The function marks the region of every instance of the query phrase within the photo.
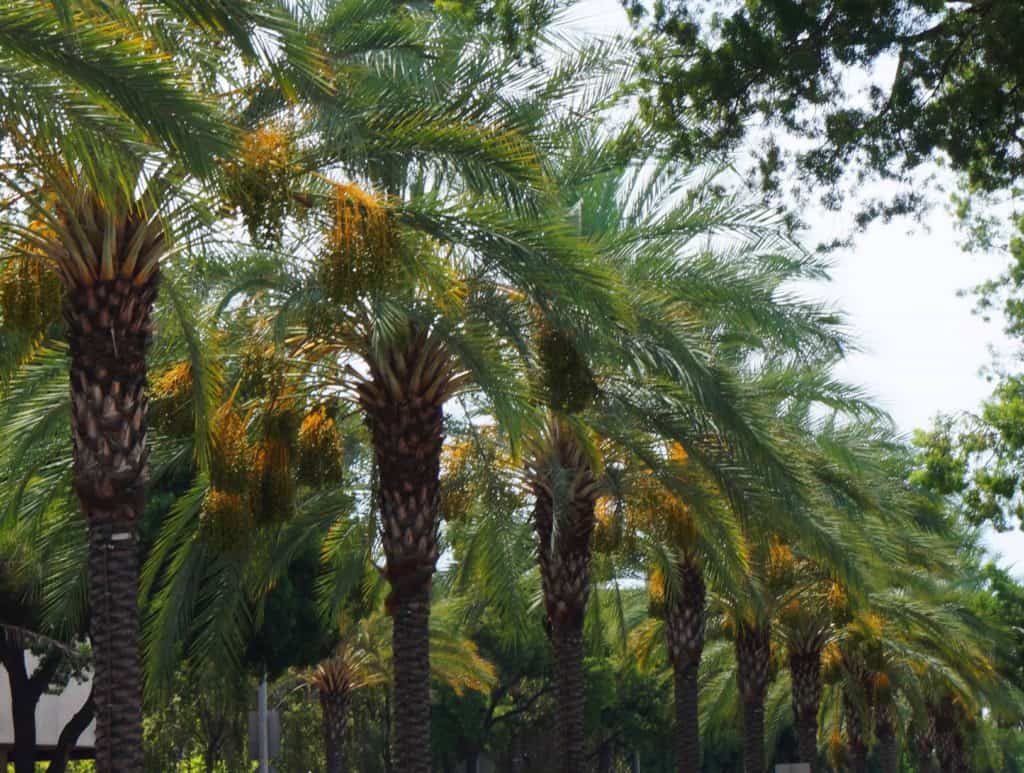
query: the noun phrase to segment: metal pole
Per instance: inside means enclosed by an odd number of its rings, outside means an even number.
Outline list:
[[[269,760],[269,741],[267,687],[265,674],[258,688],[258,700],[257,715],[258,737],[259,773],[270,773]]]

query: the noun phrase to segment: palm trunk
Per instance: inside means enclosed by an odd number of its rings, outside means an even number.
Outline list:
[[[736,634],[737,676],[740,694],[743,705],[744,731],[744,773],[762,773],[765,769],[764,705],[769,678],[770,654],[770,627],[766,624],[752,626],[746,623],[739,623]]]
[[[533,520],[538,539],[538,553],[547,617],[550,625],[556,665],[558,728],[561,758],[558,769],[565,773],[577,773],[585,768],[584,714],[585,690],[583,675],[583,623],[589,591],[589,568],[591,556],[591,537],[596,523],[595,508],[598,485],[591,466],[572,431],[552,418],[545,441],[536,450],[528,471],[535,498]],[[557,488],[563,511],[555,514],[555,492]]]
[[[584,712],[585,708],[585,685],[583,673],[584,646],[581,626],[561,625],[553,633],[556,662],[558,732],[563,758],[561,770],[568,771],[582,771],[585,754]]]
[[[883,773],[898,773],[899,767],[899,753],[896,736],[896,724],[894,708],[890,702],[876,706],[876,716],[875,733],[879,746],[879,763]]]
[[[798,745],[799,761],[808,765],[811,773],[817,768],[817,757],[818,715],[822,690],[821,681],[821,647],[813,647],[802,651],[794,651],[790,656],[790,667],[792,687],[792,701]]]
[[[969,770],[967,760],[963,734],[960,725],[962,710],[956,702],[950,697],[946,696],[932,709],[935,717],[935,732],[934,741],[940,769],[945,773],[964,773]]]
[[[843,700],[849,766],[851,773],[867,773],[867,762],[868,740],[866,734],[867,727],[862,708],[858,701],[847,693],[844,693]]]
[[[426,334],[412,329],[406,342],[379,361],[370,361],[371,378],[356,386],[372,435],[379,475],[381,534],[386,560],[385,574],[391,588],[386,607],[393,617],[394,690],[392,751],[394,768],[402,773],[429,773],[431,768],[429,632],[430,590],[438,556],[438,501],[443,428],[443,407],[454,372],[453,362],[441,342],[431,342]]]
[[[915,727],[912,732],[912,747],[918,773],[934,773],[935,769],[933,752],[934,748],[934,733],[933,722],[929,719],[927,728]]]
[[[138,580],[139,576],[138,524],[146,505],[147,355],[152,331],[151,314],[156,295],[164,238],[161,224],[127,203],[107,208],[97,197],[81,195],[75,211],[65,210],[59,214],[78,244],[56,242],[53,248],[68,290],[64,309],[70,353],[71,417],[74,455],[73,483],[89,529],[88,588],[90,607],[90,635],[94,658],[94,698],[96,714],[96,765],[98,773],[138,773],[142,768],[142,674],[139,644]],[[69,250],[81,257],[77,261],[68,258]]]
[[[670,658],[673,664],[676,720],[676,768],[679,773],[698,771],[700,764],[699,694],[698,673],[704,645],[706,613],[706,590],[700,567],[689,561],[681,561],[676,567],[681,591],[668,601],[666,626]]]
[[[700,760],[699,716],[699,688],[698,681],[699,661],[674,666],[674,679],[676,726],[676,769],[678,773],[686,773],[699,770]]]
[[[321,690],[319,694],[322,712],[325,757],[326,761],[325,773],[344,773],[345,769],[344,754],[344,741],[349,701],[349,694],[345,692],[328,692]]]

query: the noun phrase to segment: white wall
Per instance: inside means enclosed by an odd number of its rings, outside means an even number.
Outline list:
[[[90,691],[90,682],[80,683],[72,680],[61,695],[44,694],[37,705],[36,712],[37,746],[42,747],[51,747],[56,746],[61,730],[87,699]],[[6,670],[0,665],[0,746],[14,744],[10,688]],[[94,722],[79,737],[78,748],[91,748],[95,745]],[[27,653],[27,663],[29,671],[35,668],[38,660],[33,654]]]

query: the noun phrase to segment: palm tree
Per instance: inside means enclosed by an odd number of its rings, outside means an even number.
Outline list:
[[[530,459],[526,474],[534,496],[533,520],[538,539],[538,553],[545,606],[555,658],[561,770],[579,770],[585,758],[584,713],[585,688],[583,670],[583,625],[590,585],[591,539],[596,522],[595,509],[601,483],[584,445],[567,421],[551,417],[547,429]]]
[[[342,626],[341,642],[332,656],[301,676],[318,693],[323,719],[324,747],[328,773],[340,773],[348,769],[345,763],[344,744],[350,702],[354,692],[387,683],[392,676],[393,658],[386,616],[377,613],[356,622],[350,622]],[[460,694],[466,689],[487,692],[494,680],[494,667],[481,657],[475,645],[455,632],[450,624],[441,624],[446,612],[443,607],[434,618],[430,633],[432,650],[431,672],[434,677]]]

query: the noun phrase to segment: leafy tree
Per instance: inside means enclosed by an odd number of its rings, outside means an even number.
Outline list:
[[[1024,18],[1020,5],[1012,0],[945,3],[928,0],[835,0],[696,3],[676,0],[654,4],[624,3],[643,29],[639,37],[644,113],[653,126],[667,133],[675,150],[689,162],[700,162],[709,154],[734,152],[747,137],[760,145],[758,161],[765,189],[777,189],[779,172],[788,162],[798,185],[823,188],[828,205],[839,208],[850,181],[854,187],[868,179],[896,180],[902,184],[893,198],[869,203],[860,214],[862,222],[872,217],[916,210],[924,202],[920,191],[910,186],[911,174],[925,162],[941,158],[983,190],[1006,189],[1022,178],[1021,132],[1024,118],[1019,44]]]

